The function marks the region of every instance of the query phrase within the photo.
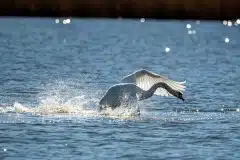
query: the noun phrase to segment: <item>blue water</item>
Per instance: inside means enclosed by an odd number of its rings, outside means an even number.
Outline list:
[[[139,20],[73,19],[70,24],[55,23],[55,19],[1,18],[0,35],[0,159],[6,160],[55,159],[59,160],[72,159],[204,159],[239,159],[240,135],[240,34],[239,26],[225,26],[220,22],[202,21],[199,25],[194,21],[162,21],[146,20],[143,24]],[[186,90],[184,94],[185,102],[173,97],[164,97],[154,96],[138,104],[141,109],[141,116],[133,118],[107,115],[99,115],[95,109],[95,105],[108,88],[117,83],[125,76],[141,68],[147,69],[177,81],[186,81]],[[195,30],[196,34],[188,34],[189,30]],[[191,29],[186,28],[186,24],[191,24]],[[169,52],[164,51],[166,47],[170,48]],[[225,38],[229,38],[229,43],[225,42]]]

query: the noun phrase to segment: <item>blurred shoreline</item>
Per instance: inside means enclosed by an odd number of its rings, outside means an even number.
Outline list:
[[[126,18],[138,18],[167,19],[200,19],[213,20],[232,19],[236,19],[240,17],[240,1],[234,0],[67,0],[69,1],[63,0],[8,0],[10,1],[4,0],[6,1],[0,1],[0,16],[11,16],[18,17],[16,16],[33,17],[70,17],[103,18],[115,18],[119,17]]]

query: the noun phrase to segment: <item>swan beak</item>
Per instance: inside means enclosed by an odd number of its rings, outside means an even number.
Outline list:
[[[183,94],[181,92],[178,97],[180,99],[183,101],[184,101]]]

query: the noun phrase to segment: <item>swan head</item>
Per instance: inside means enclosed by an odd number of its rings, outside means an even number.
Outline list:
[[[183,94],[180,92],[178,92],[177,95],[178,98],[184,101]]]

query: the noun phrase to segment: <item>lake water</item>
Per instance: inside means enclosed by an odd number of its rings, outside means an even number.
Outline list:
[[[240,134],[240,30],[238,26],[226,26],[220,22],[202,21],[198,23],[194,21],[162,21],[146,20],[143,24],[139,20],[73,19],[70,24],[56,23],[54,19],[20,18],[1,18],[0,33],[0,144],[0,160],[21,160],[44,159],[58,160],[97,159],[216,159],[239,159]],[[125,76],[139,69],[146,69],[165,76],[177,81],[186,81],[186,90],[184,94],[185,102],[173,97],[166,97],[154,96],[139,103],[141,110],[141,117],[132,117],[127,110],[110,111],[108,115],[100,115],[96,109],[96,105],[107,89],[121,80]]]

